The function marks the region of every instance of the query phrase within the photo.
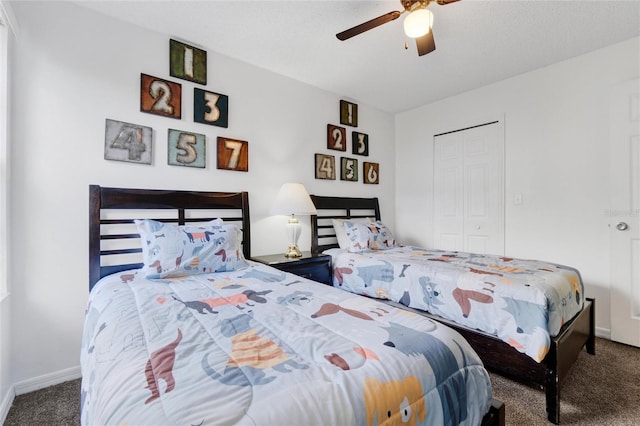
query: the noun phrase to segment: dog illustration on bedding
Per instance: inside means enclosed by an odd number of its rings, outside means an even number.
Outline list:
[[[221,331],[224,336],[230,338],[232,343],[232,350],[223,374],[218,373],[209,363],[207,354],[205,354],[201,362],[201,366],[207,375],[227,385],[246,386],[267,384],[275,379],[277,375],[266,376],[266,370],[272,369],[280,373],[290,373],[290,368],[307,369],[307,365],[301,364],[290,358],[277,343],[270,339],[257,333],[250,325],[252,317],[242,314],[232,318],[223,320],[221,324]]]
[[[285,272],[277,273],[271,273],[260,270],[253,268],[238,278],[244,279],[249,278],[253,278],[258,279],[264,282],[281,282],[285,280],[286,276]]]
[[[382,264],[373,265],[351,268],[334,268],[334,275],[338,281],[339,285],[342,285],[348,274],[354,277],[359,277],[362,281],[364,287],[368,287],[372,285],[374,280],[389,283],[393,282],[394,278],[394,268],[392,264],[386,261],[382,261]]]
[[[495,302],[493,298],[495,284],[490,282],[482,277],[489,275],[493,275],[472,268],[471,271],[461,274],[456,282],[457,288],[453,290],[452,295],[460,307],[464,318],[468,318],[472,309],[471,301],[486,304]]]
[[[195,310],[201,314],[206,314],[206,311],[213,314],[219,313],[214,308],[227,305],[231,305],[236,307],[239,309],[245,309],[240,305],[245,305],[251,307],[255,306],[248,301],[251,301],[263,304],[267,302],[267,298],[261,297],[271,292],[273,290],[267,290],[259,292],[252,290],[245,290],[245,291],[225,297],[212,298],[190,301],[183,301],[173,296],[175,300],[184,304],[188,308]]]

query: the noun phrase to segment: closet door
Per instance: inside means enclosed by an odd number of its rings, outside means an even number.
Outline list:
[[[434,136],[434,237],[435,248],[463,251],[485,254],[504,254],[504,143],[502,122],[494,122]]]
[[[610,209],[605,213],[609,216],[611,285],[610,297],[611,339],[618,342],[640,347],[640,80],[636,79],[616,86],[612,90],[610,105]]]

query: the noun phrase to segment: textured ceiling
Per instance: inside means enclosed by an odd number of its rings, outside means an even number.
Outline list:
[[[373,1],[242,1],[194,1],[190,0],[158,1],[95,1],[83,0],[75,3],[103,13],[292,78],[335,93],[342,97],[394,113],[409,109],[529,71],[640,35],[640,0],[613,1],[465,0],[443,6],[433,3],[429,7],[435,15],[433,28],[437,50],[419,58],[412,39],[406,51],[402,23],[405,16],[346,41],[337,41],[336,33],[393,10],[402,10],[399,0]]]

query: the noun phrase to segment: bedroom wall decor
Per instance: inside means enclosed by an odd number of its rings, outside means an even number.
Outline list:
[[[172,39],[170,39],[170,74],[171,76],[205,85],[207,84],[207,52],[203,50]]]
[[[202,123],[227,128],[228,126],[228,97],[229,96],[203,90],[204,89],[194,88],[194,122]]]
[[[152,160],[152,135],[153,131],[151,127],[144,126],[110,119],[106,119],[105,130],[105,143],[104,158],[107,160],[112,160],[130,162],[144,164],[151,164]]]
[[[335,165],[335,157],[332,155],[321,154],[315,153],[315,179],[336,180]]]
[[[357,155],[368,156],[368,134],[360,133],[361,132],[352,131],[352,154]]]
[[[248,141],[239,140],[221,137],[217,137],[217,168],[222,169],[248,172]]]
[[[346,128],[330,124],[327,124],[327,148],[340,151],[346,151],[347,138],[346,137]]]
[[[346,125],[354,127],[358,127],[358,105],[344,100],[340,100],[340,123]]]
[[[205,154],[206,146],[205,142],[206,138],[204,134],[200,134],[172,129],[168,129],[168,165],[175,165],[201,168],[205,168],[206,164],[206,156]]]
[[[341,157],[341,180],[349,181],[353,181],[358,182],[358,160],[353,158]]]
[[[180,119],[181,117],[181,84],[144,74],[141,74],[140,101],[140,111]]]
[[[366,184],[379,184],[379,163],[365,162],[363,164],[363,182]]]

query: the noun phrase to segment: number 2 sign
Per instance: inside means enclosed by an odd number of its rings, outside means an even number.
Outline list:
[[[141,74],[140,103],[140,111],[180,119],[181,117],[181,86],[182,85],[145,74]]]
[[[346,151],[346,146],[347,142],[346,137],[346,128],[330,124],[327,124],[327,148],[340,151]]]

